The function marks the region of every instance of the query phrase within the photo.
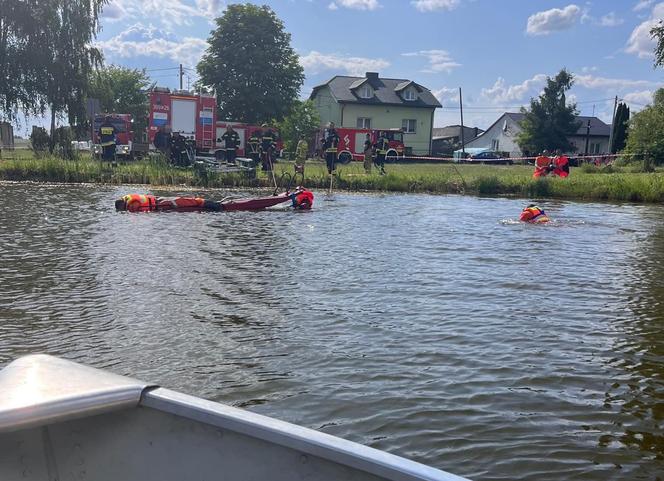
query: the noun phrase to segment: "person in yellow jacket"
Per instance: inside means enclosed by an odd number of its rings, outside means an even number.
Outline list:
[[[106,116],[100,126],[98,133],[102,150],[102,156],[103,160],[110,161],[114,159],[116,151],[116,130],[112,122],[112,118],[110,116]]]

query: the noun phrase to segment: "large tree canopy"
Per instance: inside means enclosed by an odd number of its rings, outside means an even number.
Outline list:
[[[571,152],[576,148],[569,142],[569,137],[576,133],[580,125],[575,116],[577,115],[576,104],[566,104],[566,93],[571,87],[573,83],[573,76],[563,68],[554,78],[548,77],[546,87],[538,99],[531,99],[529,111],[522,108],[525,117],[521,124],[522,130],[517,137],[517,141],[524,152],[538,153],[544,150],[551,150],[560,149],[565,152]]]
[[[98,17],[103,6],[109,0],[34,0],[30,1],[0,0],[0,110],[0,115],[13,119],[20,108],[28,112],[43,112],[47,104],[51,110],[52,131],[54,127],[56,115],[66,113],[71,124],[83,118],[85,93],[89,76],[93,68],[101,62],[101,53],[91,45],[98,30]]]
[[[664,88],[655,91],[653,104],[645,108],[640,112],[633,114],[629,122],[629,126],[626,151],[632,154],[647,154],[647,156],[658,164],[664,163]]]
[[[216,19],[217,26],[208,40],[209,47],[197,67],[202,85],[216,92],[221,118],[254,123],[275,119],[280,120],[289,112],[304,80],[303,70],[293,49],[290,45],[291,35],[284,30],[284,24],[268,6],[259,6],[248,4],[229,5],[222,17]]]
[[[134,121],[134,132],[142,132],[147,128],[148,106],[149,108],[146,92],[153,85],[145,71],[112,65],[93,72],[89,83],[89,97],[98,99],[103,113],[130,113]]]

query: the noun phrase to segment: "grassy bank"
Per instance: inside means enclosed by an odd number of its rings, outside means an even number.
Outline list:
[[[664,172],[644,173],[630,172],[628,168],[575,168],[568,179],[550,178],[532,180],[532,166],[499,166],[436,164],[399,164],[387,166],[388,174],[381,176],[375,170],[367,176],[359,162],[339,167],[334,180],[334,188],[345,190],[473,194],[478,195],[507,195],[530,198],[550,198],[647,202],[664,202]],[[0,179],[19,181],[72,182],[86,182],[116,184],[182,185],[198,187],[266,187],[274,184],[262,171],[255,180],[240,173],[214,173],[200,174],[190,169],[179,169],[158,161],[143,161],[112,166],[89,160],[67,161],[52,157],[42,159],[24,158],[0,161]],[[327,189],[329,185],[329,177],[322,162],[309,162],[306,167],[305,187]],[[292,162],[276,164],[277,178],[283,172],[293,173]]]

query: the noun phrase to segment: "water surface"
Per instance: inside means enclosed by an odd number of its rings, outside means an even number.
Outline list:
[[[26,353],[47,352],[300,424],[395,453],[477,480],[657,480],[664,474],[664,311],[664,208],[649,206],[542,202],[554,222],[545,226],[524,225],[514,221],[526,201],[452,196],[318,194],[313,212],[119,214],[113,211],[113,199],[137,188],[22,184],[0,184],[0,366]],[[207,196],[223,197],[227,192],[207,192]]]

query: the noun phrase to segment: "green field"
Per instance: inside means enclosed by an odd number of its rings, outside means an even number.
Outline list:
[[[533,168],[529,166],[460,165],[448,164],[399,164],[387,165],[387,175],[379,175],[374,168],[370,175],[365,174],[361,163],[339,166],[333,180],[333,188],[338,190],[446,193],[481,195],[505,195],[529,198],[549,198],[646,202],[664,202],[664,172],[638,173],[638,166],[596,168],[592,165],[573,169],[568,179],[553,178],[532,179]],[[85,158],[67,161],[54,157],[35,158],[28,154],[0,160],[0,180],[53,182],[172,185],[199,187],[273,187],[273,179],[260,171],[255,179],[241,173],[202,173],[189,169],[175,168],[160,160],[121,163],[114,166]],[[309,188],[326,189],[330,187],[330,179],[322,162],[310,161],[306,166],[304,185]],[[293,173],[293,163],[280,161],[274,169],[278,180],[283,172]]]

